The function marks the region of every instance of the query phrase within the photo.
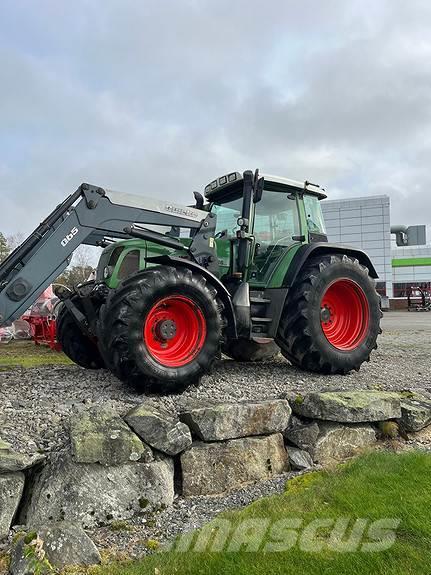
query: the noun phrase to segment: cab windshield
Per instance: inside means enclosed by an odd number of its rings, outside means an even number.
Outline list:
[[[225,202],[221,205],[217,204],[213,204],[210,211],[215,214],[217,218],[216,229],[216,237],[221,238],[234,238],[238,229],[238,225],[237,222],[241,215],[243,198],[242,200],[242,195],[237,195],[230,200]]]

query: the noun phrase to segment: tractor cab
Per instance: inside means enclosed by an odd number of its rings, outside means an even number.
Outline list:
[[[306,182],[302,183],[285,178],[275,176],[233,172],[213,181],[205,187],[205,195],[210,204],[209,210],[217,216],[216,234],[217,254],[221,275],[226,280],[233,278],[240,280],[247,280],[251,286],[262,287],[277,287],[281,285],[289,262],[301,244],[315,242],[326,242],[327,238],[320,204],[320,200],[327,197],[320,190],[319,186]]]

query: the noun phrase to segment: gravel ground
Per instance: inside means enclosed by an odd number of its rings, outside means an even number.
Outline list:
[[[393,312],[385,314],[378,350],[373,354],[370,362],[362,366],[361,370],[345,376],[319,376],[297,370],[281,357],[275,361],[261,364],[237,363],[226,359],[219,362],[211,375],[204,377],[199,387],[192,387],[181,394],[161,397],[160,401],[173,411],[191,399],[242,400],[280,397],[287,392],[345,389],[418,390],[431,397],[431,314],[418,314]],[[11,443],[16,450],[29,453],[37,451],[48,452],[67,443],[67,423],[73,411],[94,404],[109,404],[122,415],[146,397],[138,390],[124,385],[106,371],[87,371],[76,366],[58,366],[29,369],[17,369],[0,372],[0,437]],[[241,506],[260,496],[281,490],[286,478],[281,478],[251,487],[226,497],[184,500],[179,497],[173,509],[164,511],[155,519],[156,524],[149,528],[138,518],[131,532],[123,533],[102,529],[93,535],[100,545],[104,541],[115,547],[130,550],[130,540],[139,541],[152,536],[159,539],[201,524],[223,509],[233,506]],[[429,446],[429,437],[417,444]]]

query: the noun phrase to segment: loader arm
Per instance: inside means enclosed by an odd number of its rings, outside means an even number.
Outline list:
[[[83,183],[78,189],[61,203],[36,229],[31,235],[0,264],[0,326],[7,324],[22,315],[35,300],[62,272],[66,268],[75,249],[81,244],[96,245],[106,236],[123,239],[132,237],[124,230],[135,224],[174,226],[198,229],[209,214],[205,211],[164,201],[111,191]]]

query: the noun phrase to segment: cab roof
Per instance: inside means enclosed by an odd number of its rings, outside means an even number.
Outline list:
[[[282,191],[287,188],[295,192],[301,191],[317,196],[319,200],[327,198],[323,188],[316,184],[306,181],[303,182],[279,176],[262,173],[258,173],[260,177],[264,177],[266,188],[278,191],[278,187]],[[243,175],[239,172],[231,172],[212,181],[205,187],[204,192],[207,199],[211,201],[223,195],[228,192],[236,190],[242,187]]]

